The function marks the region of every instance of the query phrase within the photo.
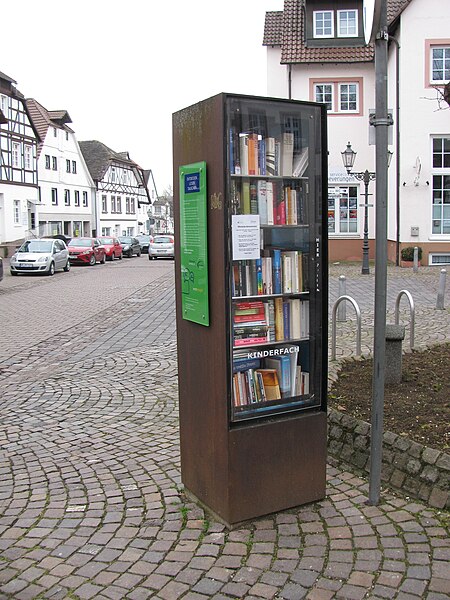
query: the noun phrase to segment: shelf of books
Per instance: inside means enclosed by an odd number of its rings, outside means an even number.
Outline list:
[[[320,214],[310,193],[311,175],[308,168],[311,151],[310,137],[312,133],[308,108],[284,114],[267,106],[262,111],[257,104],[240,99],[229,99],[228,113],[228,185],[230,201],[230,219],[232,264],[231,275],[231,354],[232,358],[231,421],[235,422],[321,406],[320,396],[315,388],[321,366],[317,344],[320,340],[319,313],[322,309],[320,291],[316,284],[318,271],[321,267],[317,247]],[[310,334],[311,324],[315,327],[316,334],[313,340]]]

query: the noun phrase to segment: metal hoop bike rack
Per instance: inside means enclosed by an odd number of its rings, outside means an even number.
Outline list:
[[[355,310],[357,322],[356,341],[356,356],[361,356],[361,312],[359,307],[355,299],[350,296],[344,295],[338,298],[333,306],[332,313],[332,352],[331,359],[336,361],[336,315],[337,309],[339,305],[342,301],[349,301],[353,306]]]
[[[414,301],[411,294],[408,290],[402,290],[398,293],[395,305],[395,324],[398,325],[400,317],[399,312],[399,307],[401,298],[404,294],[408,300],[410,311],[410,317],[409,321],[410,329],[410,349],[412,350],[414,346],[415,324],[415,310]]]

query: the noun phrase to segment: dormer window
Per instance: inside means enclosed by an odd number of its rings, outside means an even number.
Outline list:
[[[357,10],[337,10],[338,37],[358,37],[358,19]]]
[[[334,24],[333,11],[313,11],[313,16],[314,38],[329,38],[334,37]]]

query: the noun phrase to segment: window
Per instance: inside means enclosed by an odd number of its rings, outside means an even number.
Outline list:
[[[431,81],[434,83],[447,83],[450,79],[450,44],[449,46],[435,47],[431,47]]]
[[[433,171],[432,180],[433,184],[432,189],[432,234],[450,235],[450,138],[442,137],[437,137],[432,139],[432,159]]]
[[[115,213],[117,212],[116,205],[116,198],[115,196],[111,196],[111,213]]]
[[[333,98],[333,84],[315,84],[314,88],[315,90],[315,101],[326,104],[327,110],[332,111],[334,103]]]
[[[116,199],[116,211],[117,213],[121,213],[122,212],[121,201],[121,197],[118,196]]]
[[[12,166],[15,167],[20,168],[20,144],[18,143],[14,143],[13,141],[12,146]]]
[[[134,236],[134,227],[127,227],[126,231],[126,235],[129,236]]]
[[[65,189],[64,192],[64,202],[65,206],[70,206],[70,191],[69,189]]]
[[[32,169],[33,165],[33,163],[32,146],[28,145],[24,145],[24,153],[25,169],[30,170]]]
[[[107,197],[106,195],[102,195],[102,213],[107,213]]]
[[[20,200],[14,200],[13,203],[13,207],[14,223],[15,225],[19,225],[20,223]]]
[[[66,142],[67,140],[68,142],[69,136],[69,134],[67,130],[65,133]]]
[[[339,79],[332,81],[321,79],[310,80],[310,98],[315,101],[325,103],[329,112],[333,114],[354,114],[361,115],[363,112],[363,104],[362,100],[363,94],[363,82],[362,78],[350,81],[340,77]]]
[[[329,233],[358,233],[358,221],[357,186],[340,186],[338,187],[330,187],[328,193],[328,229]]]
[[[110,236],[111,234],[111,227],[102,227],[102,236]]]
[[[58,192],[57,188],[52,188],[51,191],[51,201],[52,205],[57,206],[58,204]]]
[[[7,108],[8,106],[7,101],[7,97],[4,95],[0,95],[0,109],[3,113],[6,118],[7,116]]]
[[[71,169],[70,160],[66,159],[66,173],[70,173],[71,171]]]
[[[46,169],[50,169],[50,157],[49,155],[45,155],[45,167]]]
[[[57,169],[57,157],[54,157],[53,155],[52,160],[52,169],[56,171]]]
[[[72,160],[72,173],[75,174],[77,173],[76,162],[75,160]]]
[[[75,190],[74,195],[74,205],[77,207],[81,206],[80,205],[80,192],[77,190]]]
[[[130,208],[131,212],[131,213],[135,213],[135,198],[131,198]]]
[[[54,137],[57,137],[57,130],[54,126],[53,128],[53,133]]]
[[[333,11],[313,11],[313,18],[314,38],[327,38],[334,37],[334,26]]]
[[[450,138],[434,138],[433,141],[433,168],[450,168]]]
[[[358,112],[358,100],[357,87],[358,87],[356,83],[339,83],[339,107],[340,112]]]
[[[338,37],[358,37],[358,31],[357,10],[337,10],[338,33]]]
[[[88,195],[87,191],[83,191],[83,207],[88,207]]]
[[[116,172],[115,167],[112,167],[111,170],[111,181],[114,182],[115,182],[116,178],[115,175],[116,177]]]

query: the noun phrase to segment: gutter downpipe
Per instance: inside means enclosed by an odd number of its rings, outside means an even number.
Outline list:
[[[394,42],[396,46],[396,85],[395,92],[396,96],[395,101],[396,105],[395,109],[396,137],[396,266],[400,266],[400,126],[399,121],[400,117],[399,94],[400,89],[399,82],[399,75],[400,61],[399,59],[400,45],[397,39],[393,36],[389,36],[389,40]]]
[[[288,64],[288,99],[291,100],[292,98],[292,65],[290,64]]]

